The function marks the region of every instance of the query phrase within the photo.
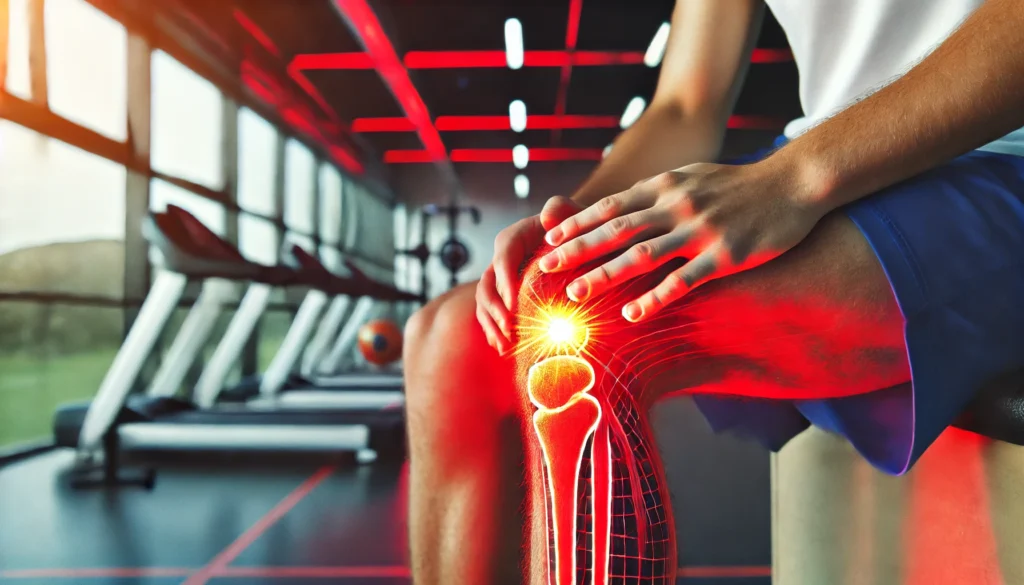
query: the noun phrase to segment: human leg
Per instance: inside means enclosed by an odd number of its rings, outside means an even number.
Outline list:
[[[595,380],[591,393],[599,403],[609,429],[613,491],[608,512],[612,517],[609,583],[628,582],[642,576],[654,583],[670,583],[674,578],[675,547],[668,494],[646,419],[647,408],[658,398],[676,391],[728,394],[787,400],[855,395],[906,382],[909,376],[902,339],[902,319],[886,279],[865,239],[847,218],[837,214],[823,221],[808,240],[790,253],[762,267],[711,284],[647,322],[629,325],[618,313],[629,293],[610,295],[579,305],[564,302],[564,288],[577,274],[543,274],[533,264],[526,269],[519,305],[521,339],[517,375],[521,383],[530,367],[556,356],[577,352],[593,365]],[[554,501],[574,502],[577,519],[573,525],[554,525],[568,514],[549,510],[548,522],[554,533],[576,529],[576,541],[557,546],[552,565],[564,567],[575,556],[577,577],[602,570],[594,560],[571,551],[593,550],[602,536],[594,530],[600,512],[609,505],[593,495],[600,479],[589,476],[598,455],[584,451],[576,486],[558,486],[549,473],[547,489]],[[567,320],[586,330],[577,346],[553,346],[547,339],[551,322]],[[640,278],[629,285],[633,295],[657,283],[667,269]],[[546,417],[562,416],[545,405],[537,409]],[[589,445],[597,445],[597,430]]]
[[[514,390],[512,360],[500,358],[489,346],[475,318],[474,285],[467,284],[437,298],[411,318],[406,328],[404,357],[410,451],[410,533],[413,577],[417,584],[518,584],[529,563],[523,552],[533,549],[524,538],[544,534],[541,529],[532,530],[527,523],[540,516],[525,511],[526,502],[543,500],[529,497],[530,483],[524,481],[523,469],[532,464],[533,444],[523,439],[523,406]]]

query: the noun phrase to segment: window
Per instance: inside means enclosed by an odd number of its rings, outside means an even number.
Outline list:
[[[311,235],[315,233],[314,216],[315,212],[314,203],[314,183],[315,161],[311,152],[297,140],[289,139],[286,145],[285,158],[285,186],[284,219],[285,223],[290,229]]]
[[[360,185],[353,192],[349,202],[356,207],[354,213],[358,213],[358,238],[355,248],[368,257],[383,263],[391,263],[394,256],[394,246],[393,235],[394,223],[391,208]]]
[[[45,7],[48,97],[51,110],[57,114],[121,142],[126,139],[127,91],[127,33],[123,26],[83,0],[46,0]]]
[[[31,96],[31,79],[29,59],[29,33],[28,0],[9,0],[9,10],[8,65],[7,76],[5,83],[8,93],[28,100]]]
[[[279,212],[275,198],[276,166],[275,154],[278,137],[277,131],[271,124],[247,108],[242,108],[239,113],[238,135],[238,203],[241,208],[265,216],[274,216]]]
[[[222,96],[213,85],[162,51],[154,51],[152,59],[152,120],[151,153],[153,169],[168,175],[189,180],[214,189],[222,189],[224,180],[222,164]]]
[[[275,265],[278,261],[278,234],[276,226],[272,223],[263,219],[242,212],[239,216],[239,247],[242,254],[249,260],[267,265]]]
[[[341,219],[342,209],[342,177],[335,167],[327,163],[322,163],[320,169],[320,213],[319,217],[320,227],[320,240],[326,243],[336,245],[340,242],[342,225]]]
[[[52,439],[52,416],[59,405],[90,399],[94,396],[121,343],[124,325],[122,309],[110,307],[15,301],[0,301],[0,421],[0,449]]]
[[[57,292],[120,297],[123,290],[126,173],[123,167],[54,139],[46,137],[6,120],[0,120],[0,275],[0,288],[8,290]]]
[[[168,204],[173,204],[184,209],[193,215],[207,227],[216,233],[223,236],[226,232],[226,211],[220,203],[195,194],[169,183],[155,179],[151,182],[150,201],[150,209],[155,212],[164,211]]]

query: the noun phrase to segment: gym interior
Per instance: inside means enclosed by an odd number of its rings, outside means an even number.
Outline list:
[[[672,0],[418,1],[409,0],[0,0],[0,514],[0,582],[16,585],[411,584],[407,535],[407,471],[401,354],[403,324],[422,303],[480,275],[489,263],[498,230],[539,210],[550,196],[571,194],[651,100],[668,32]],[[808,432],[776,456],[744,438],[714,433],[687,398],[673,398],[654,409],[652,423],[672,494],[681,585],[937,583],[927,559],[940,550],[974,559],[957,583],[1024,585],[1024,465],[1021,385],[1009,384],[980,403],[906,478],[882,476],[823,433]],[[723,146],[723,159],[769,146],[788,120],[800,115],[796,68],[784,34],[768,14],[759,37]]]

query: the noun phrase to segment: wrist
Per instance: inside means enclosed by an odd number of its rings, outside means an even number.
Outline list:
[[[830,163],[827,158],[801,147],[799,143],[790,143],[757,164],[764,166],[775,180],[784,185],[794,203],[802,207],[819,211],[822,216],[843,204],[842,197],[841,181],[834,164]]]

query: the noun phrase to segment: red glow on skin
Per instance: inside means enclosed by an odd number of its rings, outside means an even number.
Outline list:
[[[531,400],[538,408],[533,417],[534,429],[542,450],[545,466],[548,471],[548,496],[550,503],[549,529],[554,535],[555,578],[554,585],[574,585],[576,573],[577,486],[583,454],[588,440],[598,427],[601,419],[601,408],[597,400],[585,393],[594,385],[594,373],[591,365],[581,358],[573,356],[555,356],[531,366],[526,389]],[[597,510],[608,510],[610,503],[595,499],[595,517],[603,515]],[[595,564],[600,563],[600,557],[594,555]]]
[[[989,489],[983,454],[991,441],[978,435],[951,427],[941,435],[916,465],[910,476],[909,512],[906,526],[922,528],[905,532],[905,543],[908,559],[905,580],[908,585],[932,585],[942,583],[961,583],[975,585],[1009,585],[1002,575],[989,498]]]

